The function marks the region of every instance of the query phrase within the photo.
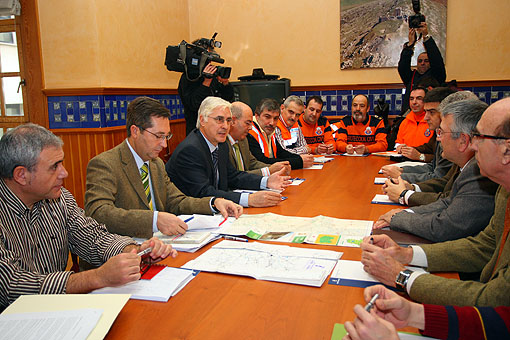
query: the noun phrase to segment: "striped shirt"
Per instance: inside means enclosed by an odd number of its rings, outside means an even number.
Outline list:
[[[43,200],[34,204],[32,209],[28,209],[22,201],[8,188],[4,181],[0,178],[0,310],[6,307],[21,295],[30,294],[58,294],[65,293],[67,281],[72,272],[65,271],[70,250],[88,262],[98,266],[111,257],[121,253],[126,246],[135,242],[129,237],[110,234],[103,225],[91,218],[85,217],[82,209],[78,207],[74,198],[70,192],[62,187],[60,198],[53,200]]]

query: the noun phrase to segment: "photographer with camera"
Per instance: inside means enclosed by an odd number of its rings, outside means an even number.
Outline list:
[[[186,122],[186,136],[196,127],[199,106],[205,98],[211,96],[220,97],[231,102],[234,100],[234,93],[232,85],[229,84],[230,68],[212,65],[208,59],[207,63],[199,77],[191,80],[186,72],[183,73],[179,81],[178,92],[184,107],[184,114]],[[200,39],[193,42],[193,45],[199,46],[210,52],[214,51],[215,43],[214,39]]]
[[[444,62],[440,52],[434,40],[429,34],[427,24],[424,17],[420,12],[420,5],[419,0],[413,0],[413,9],[416,14],[409,17],[409,41],[405,43],[402,51],[398,65],[398,72],[406,88],[406,92],[402,101],[402,113],[408,112],[409,106],[409,96],[411,92],[420,82],[423,78],[430,77],[435,78],[440,84],[446,81],[446,72]],[[411,59],[414,52],[414,46],[417,40],[423,38],[423,44],[426,52],[421,53],[418,57],[417,64],[417,68],[414,70],[411,69]]]

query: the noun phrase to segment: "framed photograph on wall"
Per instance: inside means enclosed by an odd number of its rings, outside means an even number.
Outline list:
[[[391,67],[397,67],[403,44],[408,41],[409,29],[409,17],[414,15],[412,0],[340,0],[340,69],[349,69]],[[447,0],[420,0],[420,13],[425,16],[429,34],[433,37],[444,59],[446,58],[446,38]],[[416,58],[424,49],[421,38],[415,46],[415,51],[411,65],[416,65]]]

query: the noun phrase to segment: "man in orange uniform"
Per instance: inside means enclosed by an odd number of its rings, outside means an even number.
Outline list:
[[[335,143],[329,121],[326,117],[321,116],[323,105],[323,99],[319,96],[312,96],[307,99],[305,111],[298,119],[298,124],[300,127],[308,146],[314,154],[332,154],[335,150]]]
[[[370,107],[367,96],[358,93],[353,99],[351,107],[352,116],[346,116],[339,122],[332,125],[332,129],[337,131],[334,135],[336,138],[336,150],[341,153],[353,154],[354,153],[361,154],[384,151],[387,149],[386,130],[384,123],[380,118],[368,115]]]
[[[399,152],[402,147],[407,146],[416,147],[421,145],[427,143],[432,136],[434,132],[429,129],[429,126],[425,119],[424,101],[423,100],[427,91],[422,87],[417,87],[411,91],[409,102],[411,110],[404,120],[402,122],[399,129],[396,140],[396,151]]]
[[[307,145],[306,141],[302,132],[297,123],[298,118],[304,111],[304,103],[298,96],[292,95],[286,98],[280,109],[280,115],[275,132],[276,139],[284,149],[292,153],[301,155],[304,154],[309,154],[311,150]]]

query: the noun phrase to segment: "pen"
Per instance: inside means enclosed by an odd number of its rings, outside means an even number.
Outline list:
[[[149,247],[144,250],[137,253],[137,256],[142,256],[150,253],[151,251],[152,253],[152,249],[153,248]]]
[[[379,294],[375,294],[367,304],[365,307],[364,307],[367,312],[371,312],[369,311],[374,307],[376,299],[379,297]]]
[[[369,243],[373,245],[374,241],[373,237],[371,237]]]
[[[228,240],[232,240],[244,242],[248,242],[248,240],[243,238],[231,236],[229,236],[223,235],[224,239]]]
[[[217,226],[220,226],[225,222],[227,221],[227,217],[223,218],[225,219]]]
[[[392,182],[390,183],[397,184],[399,183],[397,182],[395,182],[389,175],[388,179]]]
[[[195,217],[193,216],[190,217],[183,221],[186,223],[187,223],[193,219]]]

